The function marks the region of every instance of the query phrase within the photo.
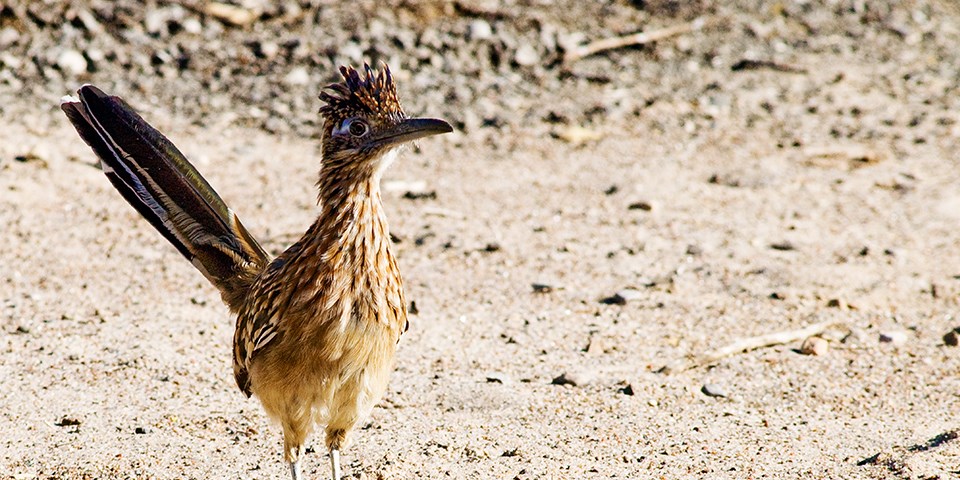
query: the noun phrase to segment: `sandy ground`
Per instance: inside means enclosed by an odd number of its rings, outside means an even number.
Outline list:
[[[389,391],[344,454],[348,478],[514,478],[947,479],[960,477],[960,348],[947,346],[942,336],[960,324],[960,190],[958,106],[957,11],[934,4],[909,3],[890,14],[912,26],[937,22],[917,39],[880,25],[859,37],[794,43],[776,60],[799,71],[768,65],[755,69],[693,67],[660,51],[659,67],[675,73],[665,83],[695,75],[689,90],[658,98],[629,118],[583,123],[598,138],[577,145],[558,137],[577,121],[473,129],[423,141],[396,164],[384,180],[385,197],[407,290],[419,311],[402,341]],[[0,478],[84,479],[89,478],[285,478],[279,429],[234,387],[230,365],[233,322],[216,291],[114,192],[56,107],[59,90],[43,100],[28,96],[5,105],[0,141],[0,402]],[[115,89],[179,146],[268,249],[277,253],[299,236],[316,213],[314,182],[319,163],[315,139],[241,124],[225,109],[196,117],[130,92]],[[683,371],[661,369],[745,338],[826,322],[837,324],[823,334],[830,348],[823,356],[802,355],[800,340],[737,354]],[[320,442],[304,459],[309,479],[329,474]],[[417,97],[417,86],[400,83],[401,98]],[[725,392],[722,398],[702,393],[705,383]],[[624,304],[604,300],[628,288]],[[563,373],[577,385],[554,384]],[[406,198],[411,189],[436,196]],[[109,81],[94,74],[75,81]],[[433,114],[428,104],[413,114]]]

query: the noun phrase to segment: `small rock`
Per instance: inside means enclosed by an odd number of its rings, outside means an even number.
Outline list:
[[[727,397],[727,392],[725,388],[717,384],[707,383],[702,386],[701,391],[708,396],[715,397]]]
[[[21,37],[20,33],[15,29],[8,26],[0,30],[0,49],[4,50],[16,43]]]
[[[623,289],[617,292],[612,296],[602,299],[601,303],[612,305],[624,305],[630,301],[641,299],[643,295],[641,292],[635,289],[627,288],[628,289]]]
[[[149,9],[144,15],[144,26],[146,31],[151,34],[166,33],[160,31],[164,29],[167,19],[166,12],[162,9]]]
[[[139,426],[135,428],[135,433],[138,434],[146,434],[150,431],[145,427]]]
[[[960,345],[960,327],[957,327],[947,333],[943,336],[943,340],[946,345],[954,347]]]
[[[486,378],[487,383],[492,383],[507,384],[512,383],[511,378],[507,375],[503,373],[499,372],[495,372],[487,375]]]
[[[86,73],[88,65],[87,61],[83,54],[76,50],[68,49],[61,52],[56,61],[56,65],[60,68],[60,70],[70,75],[77,76]]]
[[[13,70],[19,69],[23,62],[17,57],[13,55],[8,52],[2,52],[0,55],[0,65],[4,65],[8,67]]]
[[[587,41],[587,36],[584,32],[571,32],[570,33],[558,32],[557,37],[557,43],[559,47],[566,51],[571,51]]]
[[[584,349],[585,352],[593,354],[603,354],[608,348],[607,342],[606,342],[601,338],[595,335],[590,337],[586,346]]]
[[[204,13],[224,22],[232,24],[236,26],[245,26],[250,24],[260,17],[260,12],[257,10],[248,9],[225,3],[212,1],[207,3],[204,8]]]
[[[195,35],[202,33],[203,28],[202,24],[198,18],[190,17],[183,20],[182,25],[183,29],[188,33]]]
[[[280,46],[276,43],[267,41],[260,44],[260,51],[266,59],[271,59],[276,57],[280,50]]]
[[[491,25],[483,19],[475,19],[469,24],[467,33],[470,40],[476,41],[489,39],[493,33]]]
[[[435,190],[425,191],[417,191],[411,190],[404,193],[403,198],[408,199],[415,200],[428,199],[432,200],[437,198],[437,194]]]
[[[842,310],[847,310],[848,308],[846,303],[839,299],[834,298],[828,300],[826,306],[830,308],[838,308]]]
[[[596,130],[581,126],[574,125],[564,128],[555,134],[557,137],[565,141],[574,145],[578,145],[602,138],[602,134]]]
[[[310,81],[309,71],[304,67],[295,67],[284,78],[284,83],[293,86],[306,86]]]
[[[800,352],[805,355],[821,356],[826,355],[829,349],[829,344],[825,339],[815,336],[805,339],[800,348]]]
[[[902,330],[890,330],[886,331],[880,332],[879,337],[879,341],[882,343],[890,343],[894,345],[900,345],[906,342],[908,338],[907,332]]]
[[[78,426],[82,423],[79,419],[72,417],[68,416],[64,416],[54,424],[57,426]]]
[[[565,372],[551,381],[551,384],[559,385],[584,386],[594,381],[596,377],[595,374],[589,371],[583,371],[579,372]]]
[[[503,457],[514,457],[519,455],[519,448],[515,448],[513,449],[504,451],[501,455]]]
[[[621,393],[625,395],[632,396],[635,394],[631,384],[626,384],[626,385],[618,389],[618,393]]]
[[[528,43],[520,46],[517,50],[514,57],[516,63],[521,66],[532,66],[540,63],[540,55],[533,46]]]
[[[539,294],[549,293],[553,291],[554,287],[548,284],[538,283],[533,283],[531,286],[534,293],[541,293]]]
[[[643,201],[639,201],[637,202],[631,203],[628,207],[629,210],[635,210],[650,211],[654,208],[649,202]]]
[[[792,251],[796,249],[796,248],[791,242],[787,241],[783,241],[779,242],[776,242],[769,245],[772,249],[780,251]]]
[[[630,288],[620,290],[615,295],[627,301],[631,301],[641,299],[644,295],[638,290]]]
[[[85,52],[86,56],[89,60],[89,63],[95,66],[98,62],[102,62],[106,60],[106,54],[104,51],[97,49],[87,49]]]

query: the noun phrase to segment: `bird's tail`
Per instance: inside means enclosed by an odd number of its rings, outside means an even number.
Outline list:
[[[231,309],[237,310],[254,277],[268,261],[268,255],[208,183],[169,140],[145,121],[120,98],[108,95],[92,85],[84,85],[78,91],[78,98],[64,97],[61,107],[84,141],[89,144],[100,159],[103,172],[123,197],[221,291],[224,300]]]

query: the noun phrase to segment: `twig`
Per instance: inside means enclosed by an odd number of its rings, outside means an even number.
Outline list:
[[[773,333],[742,339],[721,348],[709,351],[692,359],[678,361],[661,369],[659,373],[677,373],[711,363],[726,357],[756,349],[789,343],[822,333],[831,327],[840,323],[835,320],[831,320],[811,325],[800,329]]]
[[[603,51],[635,45],[642,45],[693,31],[700,30],[706,24],[706,18],[700,17],[691,22],[672,26],[649,32],[640,32],[624,36],[601,39],[570,50],[565,53],[563,61],[566,65],[580,59]]]
[[[807,73],[807,70],[803,68],[787,64],[775,62],[770,60],[741,59],[731,66],[731,71],[741,71],[767,69],[787,73],[795,73],[800,74]]]

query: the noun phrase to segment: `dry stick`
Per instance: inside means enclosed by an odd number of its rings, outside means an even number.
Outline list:
[[[607,38],[594,41],[566,52],[563,62],[568,64],[602,51],[620,48],[633,45],[640,45],[657,41],[685,33],[702,29],[707,20],[701,17],[691,22],[648,32],[639,32],[634,34],[618,37]]]
[[[800,329],[773,333],[742,339],[724,347],[707,352],[691,360],[682,360],[666,366],[660,371],[664,373],[676,373],[714,362],[723,358],[744,352],[760,348],[784,344],[799,340],[822,333],[829,328],[840,323],[835,320],[831,320],[811,325]]]

